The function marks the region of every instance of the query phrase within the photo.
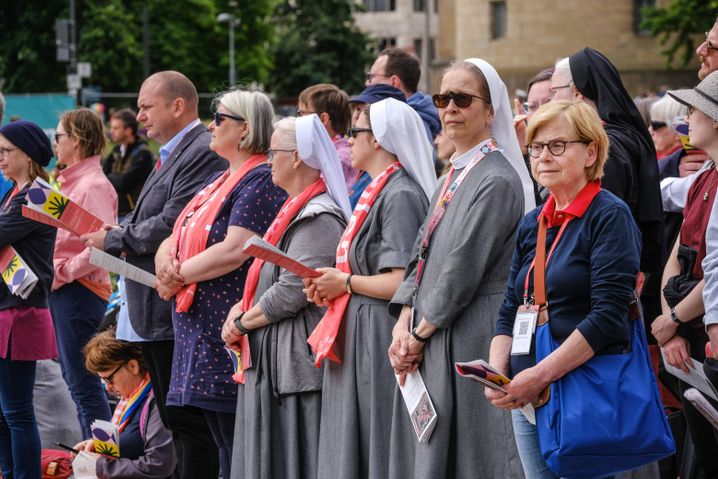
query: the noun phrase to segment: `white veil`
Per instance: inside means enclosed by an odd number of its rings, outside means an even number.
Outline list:
[[[382,147],[396,156],[409,175],[422,189],[428,200],[430,201],[437,184],[431,145],[428,140],[424,124],[417,112],[407,104],[392,98],[388,98],[371,105],[370,110],[370,117],[372,129],[375,138]]]
[[[534,186],[528,172],[518,141],[513,123],[513,117],[511,106],[506,87],[496,71],[488,62],[478,58],[471,58],[464,60],[478,67],[485,77],[489,86],[494,116],[492,124],[492,136],[503,151],[504,155],[518,174],[522,183],[525,202],[525,214],[535,208]]]
[[[345,181],[340,162],[336,149],[328,133],[316,113],[296,118],[296,136],[297,148],[300,158],[309,166],[320,171],[328,190],[329,195],[341,209],[347,221],[352,213]]]

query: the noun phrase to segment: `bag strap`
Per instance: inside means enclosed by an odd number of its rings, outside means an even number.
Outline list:
[[[140,427],[140,434],[144,441],[145,440],[146,428],[148,423],[151,404],[154,400],[154,392],[151,390],[148,395],[141,411],[139,427]]]
[[[546,247],[547,225],[546,217],[540,216],[535,257],[534,280],[534,304],[541,306],[546,305],[545,269],[546,267]]]

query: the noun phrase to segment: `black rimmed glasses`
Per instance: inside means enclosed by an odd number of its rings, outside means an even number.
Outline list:
[[[530,156],[534,158],[539,158],[544,150],[544,147],[548,147],[550,153],[555,156],[561,156],[565,152],[567,144],[576,143],[588,144],[590,142],[583,140],[574,140],[568,141],[555,139],[548,142],[533,142],[526,145],[526,148]]]
[[[711,41],[708,38],[709,32],[705,32],[705,40],[706,46],[708,50],[718,51],[718,47],[712,45]]]
[[[113,386],[113,378],[119,370],[123,368],[127,363],[123,363],[115,369],[109,376],[105,377],[103,377],[98,374],[98,376],[102,382],[106,385],[111,386]]]
[[[224,118],[229,118],[238,121],[246,121],[245,119],[239,116],[234,115],[225,113],[217,112],[216,111],[213,115],[213,120],[216,126],[219,126],[222,122]]]
[[[373,133],[371,128],[359,128],[353,127],[348,130],[348,135],[353,138],[356,139],[359,133]]]
[[[56,143],[58,143],[60,138],[63,136],[68,136],[67,134],[61,133],[55,133],[54,138]]]
[[[459,108],[468,108],[472,103],[474,98],[478,98],[488,104],[490,102],[486,99],[480,96],[467,93],[458,93],[451,91],[444,93],[436,94],[432,96],[433,103],[438,108],[447,108],[451,100],[454,100],[455,105]]]
[[[571,87],[573,85],[573,81],[572,80],[567,83],[568,84],[555,86],[549,88],[549,98],[553,98],[558,90]]]
[[[664,122],[658,121],[651,121],[650,124],[650,126],[653,131],[657,131],[661,129],[666,127],[668,125]]]
[[[268,156],[268,162],[271,164],[274,160],[277,152],[285,152],[290,153],[295,151],[296,150],[282,149],[270,149],[267,154]]]
[[[369,82],[373,82],[374,77],[378,77],[376,76],[382,77],[389,78],[393,75],[378,73],[367,72],[366,75],[366,80]]]
[[[688,105],[687,117],[690,117],[693,113],[695,111],[695,107],[691,105]]]

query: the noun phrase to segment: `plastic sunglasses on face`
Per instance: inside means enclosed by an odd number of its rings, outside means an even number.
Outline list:
[[[470,106],[474,98],[480,99],[487,103],[490,102],[481,96],[465,93],[457,93],[450,91],[445,93],[436,94],[432,96],[433,103],[438,108],[447,108],[451,100],[454,100],[455,105],[459,108],[466,108]]]
[[[228,118],[233,119],[237,121],[245,121],[245,119],[239,116],[223,113],[219,112],[215,112],[213,115],[213,120],[215,124],[215,125],[219,126],[222,122],[224,118]]]
[[[356,139],[359,133],[367,132],[372,134],[372,130],[369,128],[355,128],[353,127],[348,130],[348,135],[353,138]]]

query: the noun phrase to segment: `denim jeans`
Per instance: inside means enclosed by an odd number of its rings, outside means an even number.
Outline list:
[[[219,451],[219,458],[222,478],[231,478],[231,473],[232,447],[233,448],[235,413],[223,413],[202,409],[205,418],[210,431],[217,446]]]
[[[35,379],[36,361],[15,361],[8,359],[0,358],[0,468],[3,478],[14,479],[41,479],[40,455],[41,451],[40,439],[33,408],[33,390]]]
[[[63,378],[67,384],[77,408],[83,439],[91,438],[90,424],[97,419],[110,420],[112,416],[104,390],[98,377],[85,370],[83,349],[91,337],[95,335],[100,322],[104,315],[106,304],[104,300],[77,282],[72,282],[51,293],[49,298]]]
[[[548,467],[542,456],[539,444],[537,427],[528,422],[524,415],[517,409],[511,410],[515,439],[518,451],[524,471],[526,479],[558,479],[558,476],[553,473]]]

